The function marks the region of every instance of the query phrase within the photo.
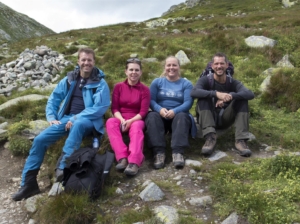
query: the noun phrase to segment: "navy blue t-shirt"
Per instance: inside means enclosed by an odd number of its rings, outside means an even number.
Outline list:
[[[79,88],[80,84],[80,82],[82,78],[79,75],[79,79],[78,79],[74,90],[71,98],[70,105],[70,114],[77,114],[84,110],[85,108],[82,93],[82,89]],[[83,86],[85,85],[84,83]]]

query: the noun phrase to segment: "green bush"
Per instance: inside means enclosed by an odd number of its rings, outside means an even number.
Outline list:
[[[29,122],[26,120],[22,120],[22,121],[15,123],[9,126],[8,131],[9,148],[13,155],[18,156],[23,155],[27,155],[31,147],[31,141],[29,140],[25,137],[21,135],[22,131],[27,128],[29,128]]]
[[[73,195],[65,193],[49,200],[39,200],[39,212],[37,215],[39,223],[48,223],[71,224],[88,224],[92,222],[96,216],[96,210],[97,206],[96,203],[92,203],[89,199],[88,195]]]
[[[272,76],[266,92],[263,93],[262,98],[262,102],[275,105],[280,108],[284,108],[288,110],[293,112],[297,111],[300,106],[300,95],[299,91],[300,81],[299,77],[300,77],[299,69],[282,69]]]
[[[300,180],[299,171],[300,157],[289,157],[283,155],[278,156],[274,159],[255,160],[244,163],[238,166],[231,163],[223,163],[218,165],[213,168],[212,182],[210,189],[215,196],[216,202],[215,207],[218,214],[225,217],[233,211],[246,217],[250,223],[256,224],[265,223],[279,224],[284,223],[292,223],[300,220],[299,210],[300,194]]]

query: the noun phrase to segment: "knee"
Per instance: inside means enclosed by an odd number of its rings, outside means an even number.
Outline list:
[[[159,118],[160,116],[158,112],[149,112],[147,115],[146,120],[145,118],[146,123],[148,123]]]
[[[117,127],[119,127],[121,123],[119,119],[115,118],[109,118],[106,122],[106,127],[107,129]]]
[[[189,114],[184,112],[179,112],[181,113],[176,114],[174,118],[175,121],[175,119],[178,120],[184,120],[189,119]]]
[[[143,132],[143,130],[145,126],[145,124],[143,120],[140,120],[136,121],[132,123],[129,131],[132,132]]]
[[[234,107],[237,112],[247,112],[249,111],[248,106],[248,100],[236,100],[234,103]]]
[[[78,119],[77,121],[76,119],[72,126],[72,128],[77,129],[83,130],[86,126],[87,122],[91,122],[88,120],[88,121],[85,119]]]
[[[44,142],[45,140],[45,136],[41,134],[40,134],[36,136],[33,141],[33,144],[40,144]]]

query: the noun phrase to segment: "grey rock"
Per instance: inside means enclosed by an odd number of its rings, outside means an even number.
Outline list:
[[[284,55],[284,57],[275,65],[278,67],[293,68],[294,68],[294,67],[289,60],[289,56],[288,55]]]
[[[262,83],[261,83],[260,87],[260,91],[264,92],[265,91],[266,91],[268,86],[270,83],[271,76],[272,76],[277,73],[277,71],[281,68],[270,68],[266,70],[262,73],[262,76],[266,76],[266,77]]]
[[[184,51],[180,50],[180,51],[176,53],[175,57],[180,61],[180,65],[184,65],[190,63],[191,63],[191,62],[187,56]]]
[[[0,111],[6,108],[16,104],[20,101],[26,101],[24,100],[34,101],[43,99],[47,99],[48,97],[49,96],[45,96],[36,94],[30,94],[30,95],[19,97],[8,101],[0,105]]]
[[[181,31],[177,29],[174,29],[173,28],[172,33],[177,34],[181,34],[182,32]]]
[[[282,3],[285,8],[288,8],[294,5],[295,5],[296,2],[299,2],[297,1],[290,2],[290,0],[282,0]]]
[[[141,61],[151,63],[159,61],[156,59],[158,58],[145,58]]]
[[[0,124],[0,129],[4,129],[8,126],[8,122],[4,122]]]
[[[46,48],[39,48],[35,50],[34,49],[34,54],[39,54],[37,55],[43,56],[48,54],[48,49]]]
[[[138,54],[136,53],[132,53],[131,55],[130,53],[130,58],[138,58]]]
[[[205,197],[197,198],[192,198],[188,200],[189,203],[194,206],[202,207],[206,207],[208,205],[212,205],[212,200],[211,196],[203,196]]]
[[[25,207],[27,211],[27,212],[32,213],[36,212],[37,208],[37,207],[36,203],[37,199],[43,197],[40,195],[35,195],[35,196],[28,198],[25,203]]]
[[[36,137],[42,131],[48,127],[49,127],[49,123],[47,121],[41,120],[34,120],[29,122],[30,127],[29,129],[25,129],[22,131],[22,135],[27,137],[28,139],[32,139]]]
[[[170,206],[162,205],[154,208],[154,213],[155,213],[157,218],[162,222],[166,224],[174,224],[178,223],[179,219],[179,215],[178,214],[177,209],[174,208]]]
[[[186,7],[188,8],[192,8],[199,4],[201,1],[204,1],[202,0],[187,0],[186,3]]]
[[[187,159],[185,160],[185,164],[186,166],[190,166],[201,167],[202,165],[202,163],[200,161]]]
[[[223,152],[219,151],[216,151],[215,153],[211,155],[208,159],[213,162],[214,161],[220,160],[222,158],[227,156],[227,154]]]
[[[24,67],[26,70],[30,70],[34,68],[35,68],[36,64],[36,62],[34,61],[29,61],[25,63],[24,62]]]
[[[246,37],[245,41],[248,46],[256,48],[260,48],[268,46],[270,47],[274,47],[276,43],[276,41],[272,39],[262,36],[251,36],[247,38]]]
[[[6,63],[6,67],[8,68],[15,67],[16,63],[15,61],[11,61],[13,62]]]
[[[48,73],[45,73],[43,76],[44,81],[46,82],[50,82],[52,80],[52,76]]]
[[[157,201],[162,200],[165,195],[161,190],[156,184],[152,182],[139,194],[139,197],[144,201]]]
[[[125,193],[119,188],[116,189],[116,194],[123,195]]]
[[[62,191],[63,193],[63,188],[62,183],[58,182],[55,182],[52,186],[49,192],[48,191],[48,196],[55,196],[61,194]]]
[[[29,224],[36,224],[36,221],[34,219],[30,219],[28,223]]]
[[[221,224],[237,224],[238,222],[238,217],[237,213],[233,212],[235,213],[233,213],[222,222]]]

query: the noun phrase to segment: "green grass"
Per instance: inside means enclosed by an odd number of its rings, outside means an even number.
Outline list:
[[[299,195],[300,189],[299,179],[300,167],[300,157],[291,156],[283,154],[272,159],[259,160],[255,160],[239,165],[235,165],[231,163],[223,163],[213,167],[212,174],[211,190],[217,201],[215,208],[218,215],[225,217],[234,211],[246,217],[250,223],[291,223],[300,220],[299,209],[299,205],[300,199]]]

